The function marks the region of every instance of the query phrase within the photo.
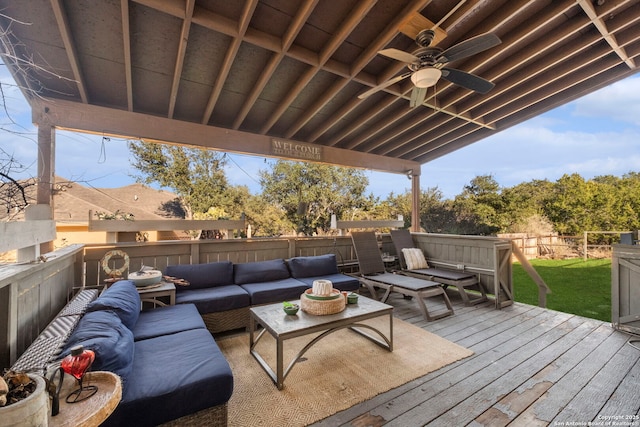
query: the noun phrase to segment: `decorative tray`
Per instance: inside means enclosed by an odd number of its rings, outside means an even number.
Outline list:
[[[331,300],[343,297],[340,291],[336,289],[333,289],[330,295],[326,296],[316,295],[312,293],[312,289],[307,289],[304,294],[308,298],[314,300]]]
[[[167,282],[175,284],[174,285],[184,286],[188,286],[191,284],[187,280],[171,276],[166,276],[166,275],[162,278]]]

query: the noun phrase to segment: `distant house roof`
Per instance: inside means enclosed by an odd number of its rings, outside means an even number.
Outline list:
[[[88,223],[89,212],[122,213],[132,213],[137,220],[154,220],[167,218],[176,219],[185,217],[176,200],[177,196],[172,192],[154,189],[141,184],[134,184],[117,188],[96,188],[66,179],[58,176],[54,185],[54,219],[60,223]],[[36,185],[26,187],[27,199],[31,202],[35,202]],[[6,212],[0,213],[0,219],[7,216]],[[20,219],[25,215],[21,214],[12,219]]]

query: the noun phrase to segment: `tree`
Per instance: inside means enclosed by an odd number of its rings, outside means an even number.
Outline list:
[[[20,172],[26,168],[17,162],[15,158],[0,148],[0,203],[2,204],[0,218],[10,219],[16,214],[23,211],[30,202],[27,195],[27,189],[35,185],[35,179],[17,181],[12,175]]]
[[[421,190],[420,195],[420,224],[422,229],[428,232],[437,233],[448,233],[455,228],[455,216],[452,210],[451,202],[443,199],[443,193],[436,187],[430,187],[425,190]],[[403,194],[395,196],[392,192],[384,203],[389,204],[394,212],[403,216],[406,227],[410,227],[411,223],[412,209],[412,195],[409,190]]]
[[[504,207],[500,192],[500,187],[491,174],[482,176],[478,176],[471,180],[469,185],[465,186],[462,193],[455,198],[453,206],[456,213],[456,223],[458,228],[455,232],[459,234],[467,234],[490,235],[494,234],[503,229],[505,224],[505,220],[501,213]]]
[[[553,222],[556,229],[561,235],[576,235],[586,230],[594,230],[594,226],[592,214],[592,203],[593,193],[595,186],[587,183],[580,175],[576,174],[569,175],[565,174],[561,178],[557,180],[551,194],[544,207],[546,216]]]
[[[513,187],[507,188],[503,188],[501,194],[504,205],[503,212],[505,220],[505,228],[500,231],[511,233],[526,232],[547,234],[554,231],[553,226],[546,216],[543,208],[545,204],[550,197],[553,189],[553,183],[547,180],[532,180],[534,181],[519,184]]]
[[[331,215],[335,214],[338,218],[349,217],[353,216],[355,212],[367,206],[367,198],[363,195],[369,181],[362,171],[354,169],[311,163],[295,162],[280,160],[271,166],[271,171],[266,170],[260,171],[260,182],[262,189],[262,193],[266,200],[282,208],[287,219],[296,226],[296,232],[308,235],[313,235],[317,233],[326,233],[330,228]]]
[[[129,142],[129,148],[134,158],[131,165],[139,171],[140,175],[136,176],[137,181],[147,184],[156,183],[163,187],[171,189],[177,195],[184,210],[187,219],[192,219],[195,212],[203,213],[214,207],[221,207],[224,211],[228,202],[226,196],[228,185],[223,168],[225,161],[224,155],[212,151],[206,150],[143,142]]]

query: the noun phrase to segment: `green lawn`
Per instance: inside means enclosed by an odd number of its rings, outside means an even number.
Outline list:
[[[585,261],[581,259],[551,260],[529,260],[538,273],[549,287],[552,293],[547,295],[547,308],[605,321],[611,321],[611,259],[594,259]],[[534,305],[538,305],[538,288],[519,263],[513,263],[513,280],[515,297],[516,301]]]

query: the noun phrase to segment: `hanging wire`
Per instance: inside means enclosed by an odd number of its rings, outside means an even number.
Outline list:
[[[111,140],[110,137],[107,137],[103,135],[100,146],[100,152],[99,156],[98,161],[99,164],[104,163],[106,163],[107,158],[106,155],[106,149],[105,142],[109,142]]]
[[[245,170],[235,161],[231,155],[227,156],[227,153],[224,153],[224,157],[228,158],[233,164],[252,180],[258,184],[260,184],[260,181],[255,178]]]

